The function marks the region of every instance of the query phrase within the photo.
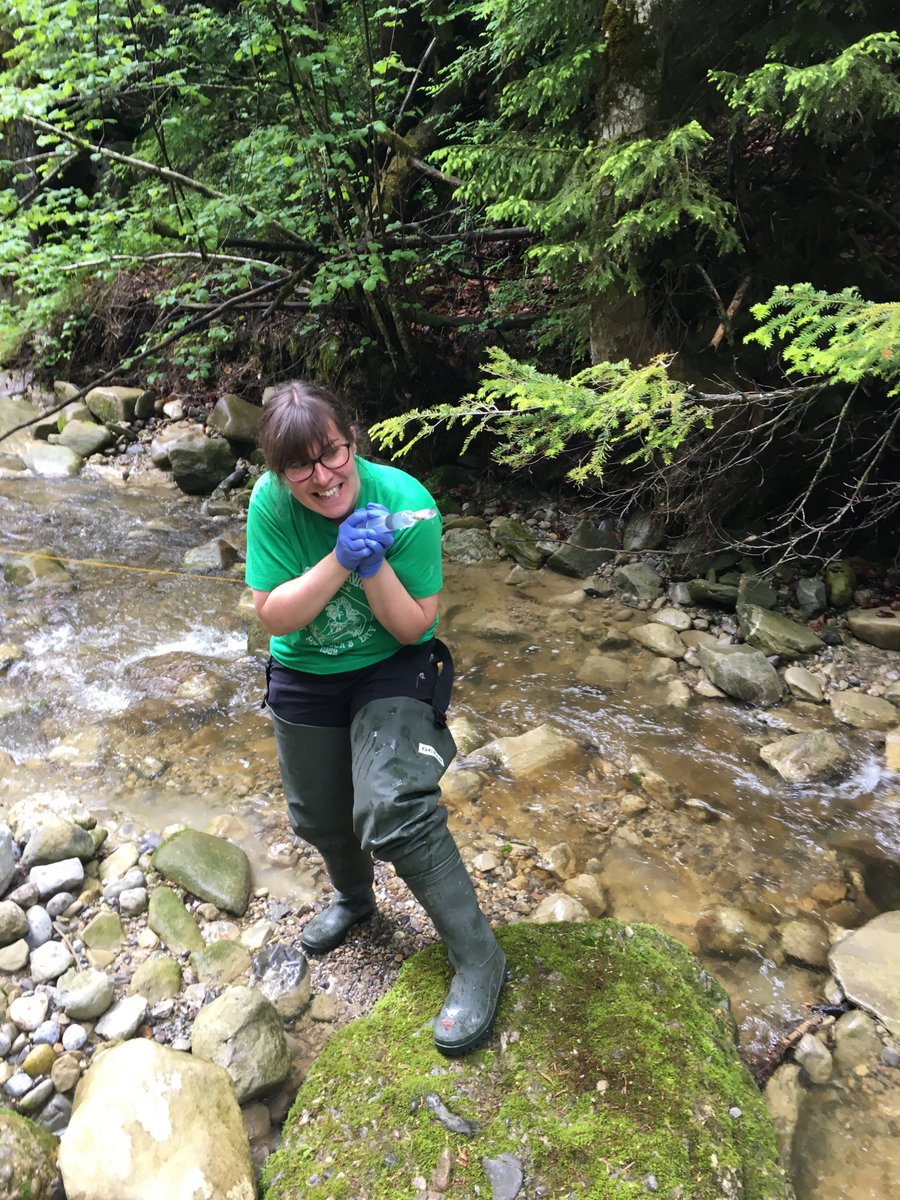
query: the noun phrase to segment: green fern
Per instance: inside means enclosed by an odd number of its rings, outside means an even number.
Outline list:
[[[762,325],[745,339],[770,348],[776,339],[786,343],[782,352],[790,373],[822,378],[834,383],[857,384],[867,378],[886,383],[890,397],[900,395],[900,303],[876,303],[864,300],[853,287],[834,294],[816,290],[809,282],[789,286],[779,286],[766,302],[755,305],[751,311]]]
[[[612,453],[623,450],[620,463],[648,462],[657,457],[667,464],[695,426],[710,423],[709,413],[690,399],[684,387],[668,375],[668,360],[662,355],[643,367],[632,368],[628,361],[599,363],[567,379],[544,373],[494,347],[484,368],[486,380],[477,391],[456,404],[442,404],[411,411],[376,423],[369,432],[378,444],[400,457],[440,427],[460,426],[466,429],[463,452],[480,433],[489,433],[498,441],[491,455],[499,464],[520,469],[545,459],[556,459],[587,444],[578,464],[566,473],[575,484],[600,480]]]

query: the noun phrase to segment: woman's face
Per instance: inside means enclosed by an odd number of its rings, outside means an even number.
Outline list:
[[[361,487],[355,456],[355,442],[351,442],[346,463],[336,468],[329,468],[319,461],[315,462],[310,477],[295,483],[289,477],[294,468],[289,467],[285,481],[292,495],[300,504],[333,521],[341,521],[356,509]],[[313,448],[312,459],[335,453],[340,458],[340,449],[347,443],[347,439],[331,422],[325,444]],[[306,464],[296,464],[299,469],[310,465]]]

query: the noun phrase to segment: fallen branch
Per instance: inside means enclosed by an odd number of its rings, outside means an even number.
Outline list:
[[[751,278],[748,274],[741,281],[736,290],[732,300],[725,311],[723,317],[710,342],[710,347],[717,350],[726,334],[730,344],[733,338],[733,319],[741,306],[751,283]]]

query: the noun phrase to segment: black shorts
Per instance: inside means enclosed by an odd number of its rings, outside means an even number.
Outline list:
[[[292,724],[336,728],[348,727],[361,709],[374,700],[401,697],[419,700],[434,707],[439,724],[443,724],[453,676],[452,660],[446,646],[436,638],[424,643],[403,647],[392,656],[368,667],[330,674],[315,674],[289,668],[270,658],[266,668],[267,688],[265,703],[277,717]]]

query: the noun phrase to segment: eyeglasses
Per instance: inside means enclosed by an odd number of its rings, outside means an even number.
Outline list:
[[[328,447],[323,453],[307,462],[292,464],[285,468],[284,475],[288,482],[295,483],[304,482],[313,476],[316,466],[320,464],[329,470],[337,470],[343,467],[349,461],[351,442],[342,442]]]

